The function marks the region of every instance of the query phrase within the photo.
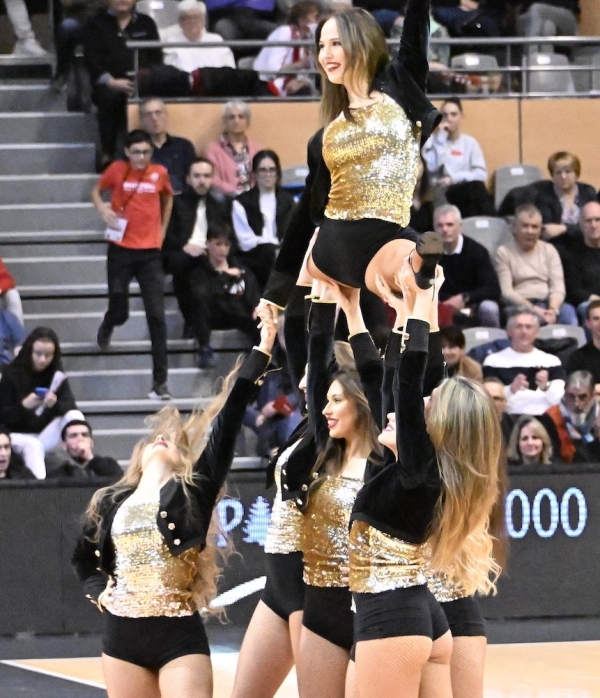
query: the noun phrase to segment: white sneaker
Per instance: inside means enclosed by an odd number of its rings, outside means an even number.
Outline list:
[[[17,40],[13,50],[13,55],[30,56],[42,57],[43,56],[48,56],[48,52],[44,50],[35,38],[28,38],[26,39]]]

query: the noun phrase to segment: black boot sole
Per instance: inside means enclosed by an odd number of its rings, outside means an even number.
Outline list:
[[[443,243],[440,234],[432,231],[429,231],[422,234],[416,244],[416,251],[422,259],[421,269],[417,272],[414,272],[417,285],[422,289],[429,289],[435,276],[435,271],[436,267],[443,255]]]

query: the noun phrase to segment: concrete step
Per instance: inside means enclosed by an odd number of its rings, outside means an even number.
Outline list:
[[[40,257],[47,259],[55,257],[68,257],[72,258],[82,256],[99,256],[104,258],[106,254],[106,243],[102,240],[89,241],[58,243],[53,244],[47,243],[29,243],[17,245],[5,246],[3,243],[4,258],[17,259],[23,258]]]
[[[100,353],[96,346],[96,353],[84,355],[69,355],[63,357],[66,372],[76,371],[83,372],[89,371],[124,370],[142,369],[150,371],[152,367],[152,361],[150,352],[129,354],[119,353]],[[169,350],[169,367],[173,369],[180,368],[192,369],[197,367],[197,356],[191,341],[188,352]],[[232,367],[238,354],[234,352],[222,352],[214,354],[217,361],[216,371],[227,372],[228,368]]]
[[[2,248],[5,252],[8,250],[12,250],[22,244],[27,244],[42,243],[46,244],[63,243],[76,243],[84,241],[103,241],[103,232],[96,229],[67,230],[63,229],[53,231],[41,230],[17,231],[8,231],[2,232]]]
[[[97,135],[97,127],[94,117],[88,114],[74,113],[28,112],[30,113],[0,113],[0,143],[38,143],[51,142],[56,143],[68,141],[94,142]]]
[[[17,84],[0,84],[0,103],[2,112],[66,112],[66,95],[57,93],[50,89],[49,83]]]
[[[95,147],[94,143],[81,142],[77,143],[54,143],[4,144],[0,145],[0,172],[5,175],[9,174],[60,173],[93,173],[95,168]],[[0,102],[2,97],[0,92]]]
[[[52,55],[43,56],[39,57],[35,56],[22,56],[11,54],[2,54],[0,57],[0,81],[15,80],[21,83],[26,79],[47,80],[51,78],[54,59]]]
[[[44,174],[31,174],[27,175],[9,175],[0,177],[0,204],[30,203],[34,204],[55,203],[63,204],[68,202],[81,203],[89,203],[91,191],[97,180],[97,175],[91,174],[60,174],[56,175]]]
[[[79,312],[105,312],[107,308],[108,302],[106,297],[63,297],[59,298],[27,298],[23,300],[23,306],[25,314],[44,314],[63,313],[68,312],[72,313]],[[133,295],[130,299],[130,310],[143,310],[143,302],[141,296],[137,295]],[[171,295],[165,295],[165,308],[169,310],[178,310],[177,302],[175,297]]]
[[[106,260],[104,256],[95,255],[91,256],[66,257],[51,257],[47,258],[41,257],[5,258],[4,262],[13,275],[19,287],[36,285],[41,286],[51,286],[62,282],[68,279],[70,284],[106,284]]]
[[[102,230],[106,227],[95,208],[91,202],[73,203],[66,203],[49,203],[35,204],[29,203],[7,204],[0,205],[0,233],[4,230],[8,231],[40,229],[47,230],[79,229],[84,228]]]

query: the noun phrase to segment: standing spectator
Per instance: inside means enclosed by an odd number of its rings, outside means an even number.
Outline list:
[[[450,316],[448,324],[466,324],[467,317],[472,318],[477,326],[500,327],[500,317],[498,301],[500,296],[500,287],[488,251],[481,244],[462,234],[462,217],[458,208],[452,205],[444,205],[434,210],[434,230],[441,235],[445,252],[439,263],[444,270],[445,281],[440,292],[440,325],[444,311]]]
[[[14,314],[8,310],[0,309],[0,373],[5,365],[9,364],[13,360],[20,350],[25,338],[25,331]]]
[[[261,50],[254,62],[254,69],[260,72],[262,80],[273,80],[280,93],[285,96],[296,95],[309,95],[314,94],[316,89],[313,78],[306,74],[302,75],[302,70],[306,71],[314,66],[311,48],[296,46],[273,46],[265,45]],[[316,0],[300,0],[292,6],[288,15],[286,24],[275,29],[268,37],[269,42],[306,40],[312,38],[312,31],[317,22],[322,11],[320,3]],[[288,70],[297,71],[297,75],[292,74],[281,76],[270,74],[282,70]]]
[[[463,376],[478,382],[482,382],[483,376],[481,365],[465,354],[466,341],[463,332],[457,327],[450,326],[440,329],[440,336],[442,353],[449,378],[455,375]]]
[[[107,226],[108,241],[107,267],[109,306],[97,334],[97,344],[104,351],[110,346],[113,330],[127,321],[129,313],[129,284],[134,278],[138,281],[144,305],[152,347],[153,371],[153,383],[149,398],[154,399],[170,399],[167,383],[168,360],[166,324],[164,306],[164,277],[160,252],[172,207],[172,191],[167,171],[162,165],[151,164],[152,148],[151,137],[144,130],[134,130],[128,134],[125,151],[128,162],[120,161],[112,163],[103,174],[92,192],[92,200]],[[105,191],[111,191],[111,204],[104,203],[101,194]]]
[[[212,21],[212,28],[227,41],[243,39],[250,40],[255,39],[264,40],[277,26],[275,21],[276,9],[276,0],[207,0],[207,5]]]
[[[39,57],[48,55],[38,42],[33,31],[25,0],[4,0],[7,15],[12,25],[16,41],[13,51],[13,55],[34,56]]]
[[[86,24],[83,38],[84,58],[92,83],[92,98],[98,109],[98,121],[101,146],[100,167],[104,167],[116,157],[119,137],[124,137],[126,132],[126,106],[127,98],[133,95],[133,84],[131,77],[134,67],[134,52],[126,47],[128,40],[147,41],[161,41],[153,19],[147,15],[135,12],[135,0],[108,0],[108,8],[101,11]],[[162,51],[158,49],[149,49],[138,52],[139,60],[138,68],[144,68],[162,64]]]
[[[494,376],[500,379],[505,386],[505,395],[507,399],[507,413],[512,414],[525,414],[540,415],[550,407],[559,403],[564,393],[565,373],[559,359],[555,356],[535,348],[534,344],[539,330],[540,322],[538,314],[528,309],[517,309],[509,318],[507,325],[507,332],[510,342],[509,347],[489,355],[485,359],[483,365],[484,377]]]
[[[53,330],[39,326],[30,333],[17,357],[4,369],[0,385],[0,421],[11,430],[13,448],[22,455],[27,466],[39,480],[45,477],[44,453],[59,444],[62,425],[72,419],[84,419],[82,413],[78,410],[66,376],[63,370],[59,339]]]
[[[197,44],[222,42],[223,38],[219,34],[206,31],[207,15],[205,3],[198,0],[182,0],[178,6],[179,13],[178,24],[160,32],[164,41],[172,43],[190,42],[194,47],[164,48],[165,64],[171,65],[179,69],[190,73],[198,68],[211,67],[225,67],[236,68],[235,59],[231,49],[227,46],[207,48]]]
[[[596,402],[594,396],[594,378],[589,371],[575,371],[567,376],[564,395],[560,404],[549,408],[540,418],[550,436],[554,452],[564,462],[600,462],[600,407]]]
[[[0,295],[4,308],[9,311],[15,316],[23,328],[24,324],[23,319],[23,311],[21,298],[14,279],[1,258],[0,259]]]
[[[554,246],[540,239],[542,228],[542,217],[538,209],[529,203],[517,208],[513,225],[514,239],[505,245],[500,246],[496,252],[496,269],[500,285],[502,300],[509,307],[527,307],[538,316],[541,324],[562,324],[577,325],[577,316],[574,307],[565,303],[565,282],[562,264],[558,252]]]
[[[489,376],[483,378],[483,386],[490,395],[493,401],[500,419],[504,442],[505,447],[508,444],[514,424],[513,418],[506,412],[507,400],[504,389],[504,385],[500,379],[494,376]]]
[[[117,481],[123,474],[123,470],[114,458],[106,456],[99,456],[94,454],[94,444],[91,426],[86,420],[75,419],[66,423],[61,432],[61,448],[53,450],[46,454],[46,461],[47,479],[83,480],[87,481],[99,478],[111,478]]]
[[[572,352],[568,358],[567,369],[568,374],[574,371],[589,371],[593,376],[595,384],[600,385],[600,299],[594,299],[587,305],[586,314],[586,327],[591,336],[590,341],[580,348]]]
[[[6,427],[0,426],[0,483],[7,480],[34,480],[35,476],[25,465],[21,456],[12,450],[10,431]]]
[[[186,181],[188,186],[182,194],[174,199],[173,210],[163,245],[162,255],[166,272],[172,274],[174,291],[186,326],[192,330],[200,347],[206,341],[204,323],[198,324],[196,316],[198,305],[195,299],[194,286],[201,281],[205,271],[206,242],[208,230],[225,227],[231,227],[231,201],[219,190],[215,190],[212,186],[214,171],[212,163],[204,158],[198,158],[191,164]]]
[[[213,185],[228,194],[235,195],[243,192],[249,189],[251,185],[251,175],[252,159],[262,147],[259,143],[249,138],[247,133],[251,120],[251,114],[248,106],[244,101],[235,100],[224,104],[222,119],[223,123],[223,132],[219,140],[208,143],[205,153],[206,157],[214,164],[215,172]]]
[[[255,183],[250,190],[239,195],[233,203],[232,215],[234,229],[240,252],[240,259],[255,275],[261,290],[265,287],[274,264],[279,245],[294,207],[294,198],[291,193],[281,188],[281,167],[279,158],[273,150],[261,150],[254,157],[252,163],[252,172]]]
[[[433,185],[437,190],[437,199],[441,200],[445,199],[459,208],[463,217],[479,215],[495,215],[492,199],[486,188],[487,168],[481,147],[473,137],[462,133],[463,110],[461,101],[457,98],[450,98],[444,102],[441,108],[443,119],[439,126],[423,147],[423,156]]]
[[[178,194],[182,192],[185,184],[185,180],[191,164],[196,158],[194,146],[188,139],[170,135],[168,131],[168,117],[166,103],[161,98],[149,98],[141,102],[139,106],[139,114],[141,127],[151,136],[153,149],[152,162],[167,168],[174,194]]]
[[[551,441],[548,432],[538,419],[528,416],[522,416],[517,421],[512,431],[507,450],[508,465],[517,466],[549,465],[553,462],[552,458],[553,454]]]

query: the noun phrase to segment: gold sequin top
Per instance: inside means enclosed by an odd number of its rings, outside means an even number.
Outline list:
[[[303,537],[304,569],[304,581],[310,585],[320,587],[344,587],[340,566],[348,566],[348,530],[350,514],[357,494],[363,484],[363,479],[328,476],[318,489],[311,495],[305,514]]]
[[[171,616],[189,616],[196,611],[192,590],[195,573],[195,561],[199,551],[195,549],[189,550],[177,557],[171,554],[156,523],[159,506],[159,492],[150,500],[144,499],[135,493],[120,506],[113,521],[111,533],[116,552],[115,583],[111,597],[105,606],[114,615],[130,617]]]
[[[302,533],[304,517],[297,507],[293,500],[282,501],[281,493],[282,485],[281,481],[282,469],[286,464],[291,454],[301,441],[299,440],[282,452],[277,460],[275,468],[275,479],[277,490],[273,503],[271,517],[264,548],[266,553],[281,553],[285,554],[300,551],[302,547]]]
[[[445,573],[432,570],[428,563],[425,571],[428,589],[432,592],[439,603],[451,602],[467,596],[461,586]]]
[[[412,200],[417,178],[421,129],[411,123],[403,109],[389,96],[383,94],[383,101],[351,111],[355,122],[348,121],[342,113],[326,128],[323,141],[323,156],[331,175],[331,186],[325,214],[327,218],[341,220],[356,220],[364,218],[375,218],[396,223],[403,228],[409,224]]]
[[[424,544],[411,544],[393,537],[371,526],[364,521],[354,520],[350,532],[350,588],[352,592],[367,593],[375,593],[425,584],[425,569],[427,562]]]

